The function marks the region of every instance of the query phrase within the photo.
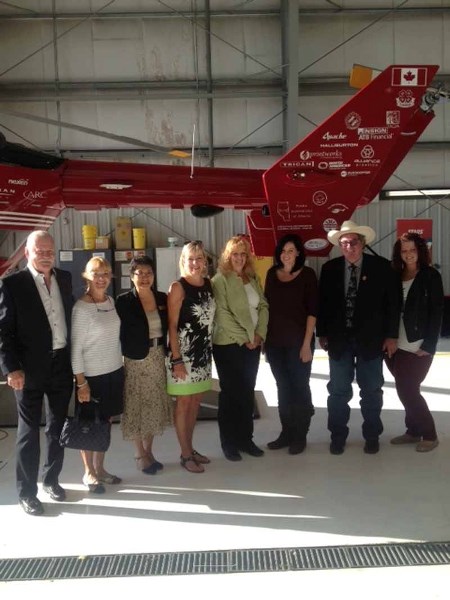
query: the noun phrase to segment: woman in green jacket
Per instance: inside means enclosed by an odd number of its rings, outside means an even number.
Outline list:
[[[226,459],[233,461],[241,460],[240,450],[254,456],[261,456],[264,452],[253,443],[253,426],[254,392],[260,357],[261,345],[266,335],[268,320],[268,305],[253,266],[253,257],[248,240],[242,236],[235,236],[228,241],[220,259],[218,272],[212,280],[216,306],[213,339],[213,354],[219,378],[220,386],[218,420],[222,448]]]

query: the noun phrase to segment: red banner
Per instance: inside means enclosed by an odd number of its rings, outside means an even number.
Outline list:
[[[431,258],[432,246],[432,226],[433,222],[432,219],[423,219],[418,218],[414,219],[397,219],[397,237],[399,237],[405,233],[416,233],[425,239],[429,249]]]

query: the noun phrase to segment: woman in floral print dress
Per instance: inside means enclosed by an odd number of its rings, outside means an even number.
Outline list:
[[[180,268],[181,278],[170,286],[168,297],[169,342],[170,352],[167,361],[167,390],[169,394],[176,397],[175,426],[181,449],[180,465],[190,472],[199,473],[204,472],[204,465],[210,462],[208,458],[202,455],[193,448],[193,434],[202,395],[211,388],[212,327],[215,309],[215,304],[210,281],[205,277],[207,269],[207,259],[202,243],[197,241],[185,244],[180,257]]]

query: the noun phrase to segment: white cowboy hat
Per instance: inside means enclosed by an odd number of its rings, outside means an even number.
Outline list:
[[[327,237],[330,242],[331,243],[336,246],[338,245],[340,237],[346,234],[352,234],[352,233],[364,236],[367,244],[369,244],[375,239],[376,235],[375,231],[371,227],[365,226],[358,226],[354,221],[348,220],[343,222],[339,230],[332,230],[328,232]]]

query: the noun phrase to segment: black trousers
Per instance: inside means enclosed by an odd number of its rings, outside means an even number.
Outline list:
[[[57,483],[63,464],[64,450],[59,443],[59,438],[67,412],[73,388],[73,378],[70,360],[69,352],[65,350],[56,353],[51,360],[51,368],[48,376],[41,389],[35,389],[27,387],[25,373],[25,386],[23,390],[15,391],[18,411],[18,423],[16,447],[16,479],[19,498],[36,496],[40,457],[40,424],[44,395],[46,396],[45,408],[46,412],[46,446],[42,480],[45,485],[51,485]]]
[[[223,448],[239,449],[245,447],[253,438],[254,391],[260,358],[260,349],[249,350],[245,345],[241,346],[237,344],[229,344],[227,345],[213,345],[213,352],[214,359],[219,377],[220,389],[219,398],[218,421],[221,443]]]
[[[310,385],[310,378],[312,362],[304,363],[299,359],[300,347],[280,347],[266,346],[266,356],[277,384],[278,396],[278,410],[282,428],[281,435],[284,440],[289,443],[305,441],[309,430],[311,418],[314,413]]]

